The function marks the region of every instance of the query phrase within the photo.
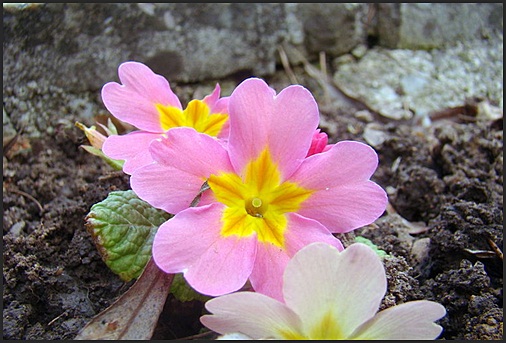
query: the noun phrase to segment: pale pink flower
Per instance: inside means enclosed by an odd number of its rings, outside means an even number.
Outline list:
[[[213,314],[201,316],[201,321],[205,326],[218,333],[228,335],[235,333],[255,339],[364,340],[408,340],[437,339],[443,328],[434,322],[447,314],[445,308],[436,302],[421,300],[403,303],[378,312],[379,307],[387,289],[387,281],[383,265],[378,255],[367,245],[359,243],[353,244],[341,252],[337,249],[324,243],[313,243],[301,249],[287,264],[283,280],[283,303],[259,293],[251,292],[238,292],[209,300],[205,306]]]
[[[213,92],[202,100],[191,100],[183,111],[180,101],[171,89],[169,83],[163,76],[155,74],[150,68],[140,62],[125,62],[119,66],[118,72],[121,83],[109,82],[102,89],[102,99],[107,109],[117,118],[134,126],[139,130],[120,136],[110,136],[104,143],[103,152],[111,158],[125,160],[123,169],[125,173],[130,174],[137,168],[143,165],[149,164],[152,160],[148,150],[149,145],[152,140],[163,137],[168,130],[175,127],[193,127],[198,131],[212,136],[227,137],[228,133],[228,97],[220,98],[220,88],[218,83]]]
[[[153,257],[158,266],[167,273],[183,273],[190,285],[200,293],[215,296],[235,291],[241,288],[248,279],[255,290],[280,299],[282,274],[287,262],[299,249],[312,242],[326,242],[342,250],[342,244],[330,233],[335,232],[347,232],[372,222],[384,212],[387,202],[386,191],[369,179],[377,167],[378,157],[371,147],[360,142],[342,141],[332,146],[328,151],[317,153],[307,157],[319,120],[317,104],[309,91],[298,85],[287,87],[278,94],[261,79],[251,78],[243,82],[234,90],[229,100],[230,135],[226,146],[209,136],[188,128],[173,128],[167,134],[167,138],[151,142],[150,150],[155,163],[137,169],[131,176],[131,186],[138,196],[153,206],[177,215],[159,227],[153,243]],[[211,189],[204,192],[197,207],[188,208],[206,181]]]

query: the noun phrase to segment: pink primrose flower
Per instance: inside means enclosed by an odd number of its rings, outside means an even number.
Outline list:
[[[154,206],[176,215],[160,226],[154,239],[152,251],[154,260],[161,269],[168,273],[183,273],[190,285],[200,293],[215,296],[239,290],[249,280],[256,291],[281,299],[282,274],[287,262],[299,250],[311,242],[325,242],[343,250],[341,242],[333,236],[331,232],[347,232],[372,222],[384,212],[387,202],[386,191],[369,179],[377,167],[378,157],[371,147],[360,142],[342,141],[332,146],[329,150],[307,157],[319,119],[317,104],[309,91],[300,85],[289,86],[278,94],[261,79],[253,78],[244,81],[234,90],[229,100],[230,135],[226,147],[211,136],[201,134],[190,128],[174,128],[167,133],[167,137],[151,142],[150,149],[155,163],[137,169],[131,176],[131,186],[138,196]],[[206,181],[211,189],[204,192],[197,207],[187,208]]]
[[[330,149],[332,145],[327,144],[328,142],[328,137],[326,133],[322,132],[320,132],[320,129],[316,129],[313,135],[313,136],[310,148],[306,156],[310,156],[315,154],[318,153],[326,151]]]
[[[171,89],[168,81],[162,76],[156,74],[147,66],[138,62],[125,62],[119,66],[118,72],[121,84],[114,82],[107,83],[102,90],[102,99],[108,110],[117,118],[134,126],[139,130],[120,136],[116,135],[108,137],[103,146],[103,152],[110,157],[116,159],[126,160],[123,169],[125,173],[130,174],[137,168],[143,165],[149,164],[152,160],[148,150],[150,141],[164,136],[170,128],[185,126],[192,127],[198,131],[213,136],[228,137],[228,97],[220,98],[220,88],[218,83],[213,92],[202,100],[191,100],[183,111],[180,101]]]
[[[301,249],[288,263],[284,272],[283,283],[283,303],[259,293],[251,292],[238,292],[211,299],[204,305],[212,314],[201,316],[201,322],[210,329],[227,337],[235,334],[241,339],[281,339],[292,340],[296,339],[327,340],[416,340],[435,339],[442,333],[442,327],[433,322],[446,315],[446,309],[438,303],[425,300],[411,301],[377,312],[387,289],[387,281],[383,265],[378,255],[367,245],[359,243],[353,244],[341,252],[325,243],[313,243]]]

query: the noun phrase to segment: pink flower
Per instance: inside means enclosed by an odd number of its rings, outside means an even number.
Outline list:
[[[394,306],[377,313],[379,307],[387,289],[387,281],[383,265],[378,255],[367,245],[359,243],[352,244],[342,252],[324,243],[313,243],[300,250],[287,264],[283,280],[283,302],[276,300],[255,292],[239,292],[212,299],[206,303],[206,308],[213,314],[201,316],[201,322],[213,331],[227,335],[238,333],[254,339],[369,340],[409,340],[436,339],[440,334],[443,328],[434,322],[447,314],[445,308],[440,304],[425,300],[413,301]]]
[[[310,148],[307,154],[308,157],[317,153],[323,152],[328,150],[330,149],[332,145],[328,145],[328,137],[326,133],[322,132],[321,133],[319,128],[313,133],[313,136]]]
[[[125,173],[130,174],[137,168],[143,165],[149,164],[152,160],[148,150],[149,144],[152,140],[163,137],[170,128],[185,126],[192,127],[198,131],[213,136],[226,137],[228,133],[227,117],[228,97],[219,98],[221,88],[217,84],[213,92],[202,100],[192,100],[184,111],[177,96],[173,93],[167,80],[163,77],[154,73],[150,68],[141,63],[135,62],[126,62],[120,65],[118,72],[121,84],[114,82],[107,83],[102,90],[102,98],[107,109],[117,118],[135,126],[140,130],[121,136],[111,136],[105,142],[103,148],[104,153],[110,157],[116,159],[126,160],[123,169]]]
[[[242,287],[248,279],[255,290],[281,300],[281,278],[287,262],[301,248],[312,242],[326,242],[342,250],[342,244],[330,233],[335,232],[347,232],[372,222],[382,214],[388,202],[385,190],[369,179],[377,167],[378,160],[373,148],[359,142],[343,141],[332,146],[329,150],[307,157],[319,119],[317,104],[308,90],[299,85],[287,87],[278,94],[260,79],[252,78],[241,83],[230,96],[229,105],[230,136],[226,147],[211,137],[187,128],[174,128],[167,133],[167,138],[151,142],[150,150],[156,163],[138,169],[132,174],[131,185],[137,195],[155,207],[176,215],[160,227],[154,239],[152,252],[156,264],[167,273],[183,273],[190,285],[200,293],[215,296],[235,291]],[[211,188],[202,195],[198,207],[188,208],[205,181]]]

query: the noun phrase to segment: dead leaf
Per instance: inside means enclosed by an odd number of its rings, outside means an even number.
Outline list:
[[[165,273],[159,269],[151,258],[147,264],[142,274],[127,292],[126,292],[109,307],[92,319],[79,333],[75,338],[77,340],[149,340],[152,336],[160,314],[163,309],[174,275]]]

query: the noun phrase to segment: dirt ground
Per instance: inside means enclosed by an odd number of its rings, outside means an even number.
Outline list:
[[[379,155],[380,165],[372,178],[388,191],[391,207],[374,223],[353,233],[367,238],[390,255],[385,260],[389,285],[382,309],[405,301],[424,299],[438,301],[447,308],[447,315],[438,322],[444,327],[441,339],[469,339],[478,340],[503,339],[503,121],[481,120],[472,102],[450,111],[443,109],[427,128],[416,121],[393,121],[365,112],[363,107],[352,101],[345,107],[326,99],[317,81],[305,76],[304,83],[316,96],[325,124],[322,129],[328,133],[332,143],[346,138],[365,142],[364,132],[374,122],[383,140],[374,146]],[[101,160],[85,152],[79,146],[86,143],[83,132],[73,125],[57,124],[53,133],[37,139],[30,139],[20,134],[14,142],[4,145],[3,170],[3,339],[72,339],[90,319],[108,306],[132,284],[123,282],[107,268],[101,259],[84,225],[84,218],[93,204],[106,198],[110,191],[129,189],[129,178],[120,172],[115,172]],[[201,302],[180,303],[170,295],[152,339],[210,338],[198,319],[204,310]],[[277,74],[265,79],[278,91],[291,83],[281,69]],[[197,85],[179,85],[175,91],[186,104]]]

